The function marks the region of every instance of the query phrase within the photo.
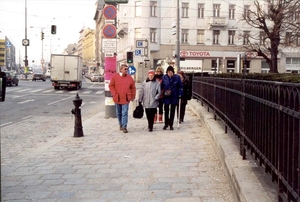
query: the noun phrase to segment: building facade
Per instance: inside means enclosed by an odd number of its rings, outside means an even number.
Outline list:
[[[16,54],[15,47],[11,41],[5,36],[5,38],[4,39],[0,39],[0,68],[3,70],[17,70],[16,61]]]
[[[173,0],[160,0],[152,1],[134,0],[124,4],[117,5],[117,49],[118,63],[126,62],[126,51],[134,51],[134,65],[138,70],[143,71],[150,68],[154,69],[159,64],[170,65],[174,65],[175,61],[175,50],[177,41],[176,28],[177,11],[179,10],[179,30],[180,56],[184,61],[180,61],[180,69],[189,72],[234,72],[238,73],[242,72],[243,64],[247,64],[247,72],[264,73],[269,72],[269,68],[264,59],[253,52],[246,51],[244,47],[245,44],[244,35],[250,32],[260,32],[252,27],[241,21],[242,16],[246,9],[254,9],[254,2],[250,0],[229,0],[225,1],[217,0],[179,0],[179,9],[177,9],[177,1]],[[300,73],[300,56],[299,49],[284,49],[279,53],[278,70],[280,73],[289,72]],[[144,41],[148,48],[138,47],[137,41]]]

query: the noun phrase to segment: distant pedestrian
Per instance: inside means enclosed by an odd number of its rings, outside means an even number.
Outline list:
[[[177,114],[179,113],[179,123],[180,123],[184,122],[184,118],[186,109],[186,106],[188,102],[188,100],[191,100],[192,92],[192,90],[190,82],[186,77],[185,73],[183,71],[179,71],[178,74],[180,76],[183,87],[183,93],[180,100],[180,107],[177,108]],[[180,109],[180,113],[178,110],[178,109]]]
[[[147,119],[148,123],[148,128],[149,132],[153,132],[154,117],[157,111],[157,108],[159,104],[159,100],[161,92],[161,89],[160,82],[155,79],[155,73],[153,70],[149,70],[151,71],[148,71],[148,78],[144,81],[142,83],[141,90],[140,88],[139,95],[139,103],[143,103],[142,104],[145,109]]]
[[[131,76],[127,74],[128,68],[127,64],[122,64],[120,67],[120,72],[113,75],[113,76],[110,81],[109,86],[110,91],[113,97],[113,101],[115,102],[116,108],[116,115],[118,119],[120,130],[126,133],[128,132],[127,128],[129,103],[135,99],[136,93],[136,89],[135,82]]]
[[[162,78],[162,85],[161,83],[163,97],[164,109],[165,124],[162,130],[166,130],[170,125],[170,130],[174,130],[173,126],[175,113],[176,106],[177,106],[179,102],[179,98],[181,97],[183,92],[181,80],[179,75],[175,74],[174,73],[174,69],[171,65],[167,69],[166,73]],[[171,93],[166,93],[169,92]]]
[[[157,111],[155,114],[154,121],[154,123],[157,123],[157,118],[159,123],[163,123],[163,103],[162,99],[159,99],[158,113],[157,115]],[[162,67],[161,66],[157,66],[155,73],[155,79],[160,82],[161,85],[162,79],[163,74],[164,76],[164,71]]]

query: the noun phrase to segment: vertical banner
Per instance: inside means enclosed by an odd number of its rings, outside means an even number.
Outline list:
[[[105,118],[109,118],[110,117],[114,118],[116,117],[116,113],[115,104],[112,98],[112,96],[108,87],[111,79],[114,73],[116,73],[116,63],[117,57],[115,56],[111,57],[105,57]]]

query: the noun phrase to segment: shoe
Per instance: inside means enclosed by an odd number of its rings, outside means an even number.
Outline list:
[[[163,130],[166,130],[168,126],[166,124],[163,128]]]
[[[170,126],[170,130],[174,130],[173,126]]]
[[[154,124],[158,123],[157,122],[157,114],[155,114],[154,120]]]
[[[122,132],[123,129],[121,125],[120,126],[119,128]]]
[[[123,128],[123,133],[128,133],[128,132],[127,128]]]
[[[163,114],[159,114],[158,117],[159,123],[163,123],[163,122],[162,118]]]
[[[148,131],[151,132],[154,130],[150,128]]]

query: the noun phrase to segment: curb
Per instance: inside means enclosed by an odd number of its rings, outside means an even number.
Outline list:
[[[201,103],[194,99],[189,101],[187,106],[198,116],[202,119],[210,133],[210,135],[214,149],[223,167],[230,184],[231,190],[237,201],[244,202],[271,202],[278,201],[276,184],[271,181],[271,176],[265,173],[264,172],[262,167],[258,166],[247,150],[246,160],[242,160],[242,157],[239,153],[239,140],[235,134],[229,129],[227,135],[225,132],[224,125],[220,119],[214,120],[214,114],[208,111],[207,106],[201,106]]]

